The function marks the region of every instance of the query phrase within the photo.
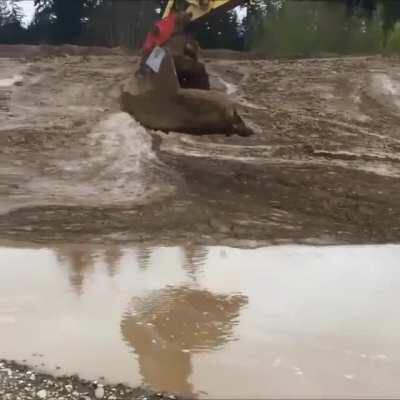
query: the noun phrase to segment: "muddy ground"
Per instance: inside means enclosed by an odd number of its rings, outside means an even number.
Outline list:
[[[205,60],[215,89],[227,91],[239,105],[240,113],[257,134],[249,138],[220,135],[191,136],[179,134],[147,131],[128,115],[120,111],[119,98],[122,86],[132,78],[139,58],[117,51],[86,54],[84,50],[65,51],[16,46],[0,48],[0,239],[42,242],[57,241],[132,241],[214,243],[246,246],[288,242],[324,244],[398,242],[400,238],[400,127],[400,75],[398,58],[356,57],[297,60],[230,60],[214,57]]]

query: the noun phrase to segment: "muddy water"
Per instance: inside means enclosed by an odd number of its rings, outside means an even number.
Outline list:
[[[90,380],[104,375],[107,381],[149,385],[156,389],[216,398],[307,397],[398,397],[400,389],[397,373],[400,366],[399,306],[400,274],[399,270],[400,246],[364,247],[305,247],[287,246],[245,250],[219,247],[100,247],[84,245],[67,245],[53,248],[26,248],[2,247],[0,252],[0,358],[23,360],[55,373],[77,373]]]

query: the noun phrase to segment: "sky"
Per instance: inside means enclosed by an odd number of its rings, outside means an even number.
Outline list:
[[[34,14],[35,9],[34,8],[34,0],[21,0],[19,3],[21,6],[23,10],[24,14],[24,21],[23,19],[24,26],[27,26],[32,21]]]

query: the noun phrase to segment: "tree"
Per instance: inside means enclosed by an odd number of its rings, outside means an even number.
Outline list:
[[[80,39],[92,9],[98,5],[99,0],[35,0],[36,12],[33,29],[40,33],[44,30],[40,28],[45,26],[47,33],[47,37],[51,42],[58,43],[77,43]]]
[[[16,0],[10,0],[8,1],[10,10],[8,19],[8,23],[13,24],[22,25],[23,16],[23,12],[21,7]]]
[[[259,37],[263,36],[266,18],[273,19],[284,5],[286,0],[248,0],[245,4],[246,15],[242,22],[241,28],[243,35],[244,48],[248,50],[253,47]]]
[[[232,11],[221,14],[216,14],[212,15],[203,23],[198,25],[194,30],[194,34],[201,47],[206,48],[222,48],[238,50],[243,50],[243,35],[239,28],[239,24],[237,18],[237,14]]]
[[[353,14],[349,14],[347,8],[349,3],[341,1],[309,1],[287,1],[281,3],[281,7],[264,18],[263,32],[252,41],[252,48],[267,53],[272,56],[309,56],[324,53],[336,54],[367,53],[379,52],[382,47],[382,36],[378,12],[370,16],[368,11],[361,8]],[[356,7],[361,7],[361,3]]]
[[[7,22],[9,15],[9,10],[8,5],[6,0],[0,0],[0,27],[4,26]]]
[[[387,45],[390,33],[394,30],[395,25],[400,19],[400,2],[397,0],[383,0],[382,3],[382,18],[383,22],[384,42],[385,48]]]
[[[155,10],[160,6],[160,0],[118,0],[120,1],[105,0],[92,9],[88,17],[88,21],[84,41],[89,42],[93,42],[108,46],[124,46],[137,48],[143,43],[145,36],[151,27],[153,23],[159,16]]]
[[[21,9],[18,3],[14,0],[0,0],[0,37],[2,43],[19,43],[25,40],[26,36],[26,30],[23,28],[22,23],[23,14]]]
[[[366,13],[368,18],[371,18],[376,10],[378,5],[378,0],[344,0],[345,3],[347,8],[348,15],[350,16],[354,15],[355,11],[360,10],[361,10]]]

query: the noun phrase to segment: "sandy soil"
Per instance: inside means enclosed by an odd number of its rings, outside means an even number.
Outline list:
[[[119,98],[122,86],[132,78],[138,58],[120,51],[87,53],[85,49],[57,51],[15,46],[0,48],[0,239],[36,241],[134,241],[216,243],[246,246],[285,242],[342,243],[397,242],[400,238],[400,154],[400,75],[397,58],[366,57],[295,60],[226,60],[214,57],[206,60],[214,87],[227,92],[239,103],[241,114],[257,133],[250,138],[219,135],[194,136],[147,131],[128,115],[120,111]]]

